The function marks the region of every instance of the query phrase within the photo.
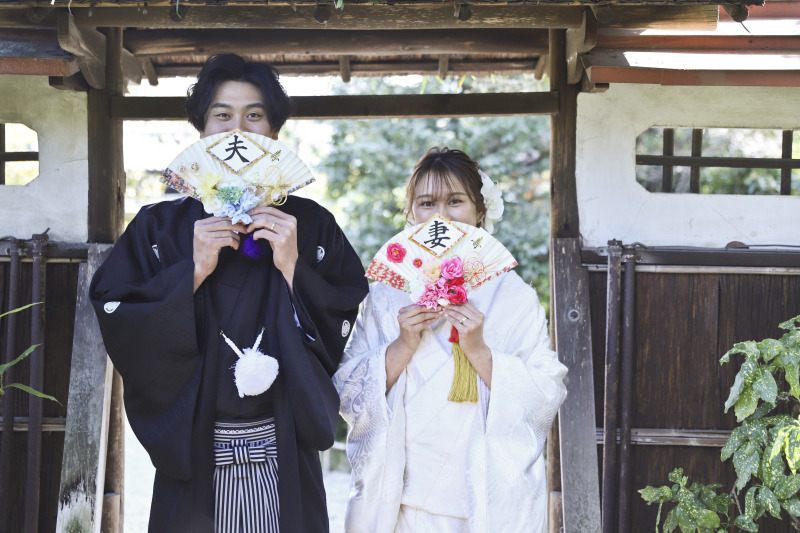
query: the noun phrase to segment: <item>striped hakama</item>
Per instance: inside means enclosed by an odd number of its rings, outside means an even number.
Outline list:
[[[214,438],[215,469],[213,478],[215,498],[215,533],[279,533],[278,469],[275,424],[274,418],[249,422],[215,422]]]

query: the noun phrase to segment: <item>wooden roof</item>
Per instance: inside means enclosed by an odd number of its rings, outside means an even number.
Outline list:
[[[800,1],[740,0],[720,6],[706,1],[645,1],[585,2],[566,0],[508,3],[462,3],[409,0],[376,4],[359,0],[346,0],[338,7],[332,2],[241,2],[180,0],[178,4],[162,1],[26,0],[0,4],[0,73],[49,75],[68,79],[78,72],[91,86],[102,87],[103,41],[102,28],[123,28],[125,76],[136,81],[144,77],[157,84],[157,77],[195,75],[209,53],[229,51],[274,64],[281,74],[302,75],[379,76],[393,74],[479,75],[533,73],[540,77],[547,66],[550,29],[566,29],[571,82],[597,88],[609,83],[800,85]]]

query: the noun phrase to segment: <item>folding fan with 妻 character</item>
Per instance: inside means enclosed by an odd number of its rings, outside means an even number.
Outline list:
[[[367,271],[366,277],[412,294],[412,289],[427,278],[433,279],[432,271],[446,259],[459,258],[463,264],[464,283],[468,291],[475,290],[487,281],[515,267],[517,262],[503,244],[484,229],[462,223],[450,221],[438,213],[424,223],[407,228],[390,239],[381,248],[371,262]]]
[[[291,193],[316,180],[299,157],[281,142],[262,135],[237,130],[214,135],[201,139],[185,149],[176,157],[162,175],[162,180],[171,188],[201,201],[206,211],[217,216],[230,216],[234,221],[239,220],[249,223],[248,211],[256,206],[281,205]]]

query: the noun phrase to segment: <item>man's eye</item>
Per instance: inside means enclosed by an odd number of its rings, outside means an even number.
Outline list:
[[[230,116],[226,113],[219,113],[215,115],[216,118],[220,118],[222,119],[227,118]]]
[[[258,119],[262,118],[262,115],[258,113],[251,113],[247,116],[251,119]]]

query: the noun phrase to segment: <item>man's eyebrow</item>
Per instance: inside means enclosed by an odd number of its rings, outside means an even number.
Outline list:
[[[209,109],[214,108],[224,108],[229,109],[233,108],[233,105],[223,102],[213,102],[209,107]],[[243,106],[246,108],[265,108],[264,104],[260,102],[255,102]]]

